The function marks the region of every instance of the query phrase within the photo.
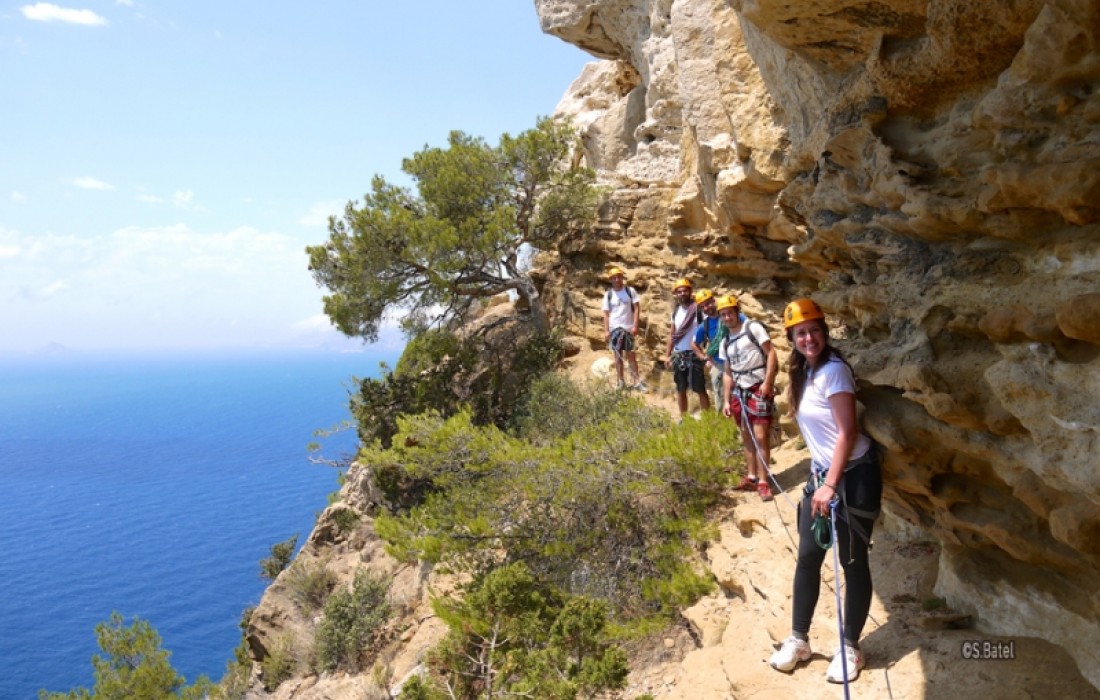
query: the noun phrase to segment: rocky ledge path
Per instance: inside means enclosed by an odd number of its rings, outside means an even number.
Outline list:
[[[806,452],[789,446],[775,450],[775,473],[790,500],[778,494],[773,502],[762,502],[756,494],[729,492],[719,521],[720,539],[707,548],[706,557],[721,589],[686,611],[683,628],[637,654],[626,697],[650,694],[658,700],[708,700],[756,698],[812,699],[845,697],[844,686],[826,682],[825,673],[839,640],[831,554],[825,561],[821,594],[811,632],[812,659],[789,674],[777,672],[766,661],[790,630],[790,599],[797,538],[794,507],[809,465]],[[948,699],[1100,698],[1100,693],[1082,677],[1069,655],[1059,647],[1038,639],[1001,637],[980,632],[980,622],[945,607],[934,594],[939,545],[886,516],[877,523],[871,562],[876,592],[863,640],[868,665],[849,689],[849,698]],[[964,659],[964,643],[989,643],[989,650],[1012,650],[1015,659]]]

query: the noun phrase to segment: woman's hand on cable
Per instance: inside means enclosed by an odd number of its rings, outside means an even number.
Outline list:
[[[836,497],[835,489],[827,483],[822,483],[814,492],[811,502],[811,515],[815,517],[819,515],[829,516],[829,511],[830,503]]]

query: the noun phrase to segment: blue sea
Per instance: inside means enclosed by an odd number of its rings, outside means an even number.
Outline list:
[[[259,576],[259,562],[274,544],[298,533],[303,544],[328,494],[338,489],[335,469],[310,463],[306,449],[316,430],[348,420],[347,401],[350,377],[377,376],[379,360],[393,363],[395,355],[257,351],[246,354],[187,356],[70,356],[0,360],[0,586],[0,700],[30,700],[41,688],[57,691],[93,685],[91,657],[98,652],[93,628],[116,611],[128,619],[143,617],[158,631],[175,667],[191,683],[202,673],[218,681],[240,638],[241,610],[258,603],[266,583]],[[323,440],[324,456],[335,457],[355,450],[353,429]]]

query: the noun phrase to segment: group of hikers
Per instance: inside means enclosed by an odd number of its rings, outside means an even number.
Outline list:
[[[771,667],[789,673],[812,656],[808,635],[820,590],[821,570],[829,547],[834,551],[834,564],[844,568],[844,603],[841,615],[843,639],[826,672],[827,681],[844,684],[857,678],[866,661],[858,643],[871,606],[872,584],[868,558],[873,524],[879,513],[882,493],[882,450],[857,426],[855,373],[837,349],[831,346],[824,312],[813,300],[802,298],[789,302],[783,313],[783,326],[792,348],[787,368],[789,405],[811,457],[810,475],[797,508],[799,547],[793,582],[792,632],[769,659]],[[671,316],[665,361],[672,367],[681,421],[688,413],[688,389],[696,394],[701,411],[710,408],[710,392],[725,416],[737,421],[745,457],[745,474],[736,489],[757,493],[762,500],[772,501],[769,431],[776,412],[774,397],[779,356],[763,324],[744,315],[735,294],[716,295],[711,289],[694,290],[691,280],[682,277],[673,284],[676,305]],[[619,387],[648,391],[639,375],[635,346],[640,320],[640,294],[627,284],[622,268],[613,266],[607,273],[612,283],[602,302],[605,336],[614,354]],[[624,366],[629,366],[632,384],[624,383]]]

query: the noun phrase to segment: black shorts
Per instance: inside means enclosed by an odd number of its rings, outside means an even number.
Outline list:
[[[674,353],[672,360],[676,390],[680,392],[686,391],[690,386],[691,390],[697,393],[706,393],[706,374],[704,362],[691,351]]]

